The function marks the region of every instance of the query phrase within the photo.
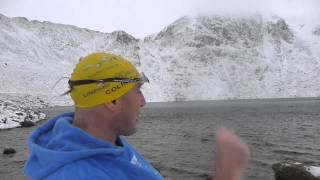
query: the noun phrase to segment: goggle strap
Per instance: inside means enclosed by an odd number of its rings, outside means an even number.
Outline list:
[[[149,79],[146,77],[144,73],[141,73],[141,77],[139,78],[135,78],[131,79],[127,78],[121,78],[115,77],[117,78],[111,78],[96,80],[76,80],[74,81],[70,80],[68,81],[69,87],[70,89],[66,92],[61,95],[62,96],[63,96],[69,93],[73,90],[74,86],[89,84],[94,83],[101,83],[112,82],[129,83],[137,83],[142,82],[140,83],[148,82],[149,84]]]

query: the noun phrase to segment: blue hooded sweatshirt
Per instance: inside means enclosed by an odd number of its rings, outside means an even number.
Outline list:
[[[161,180],[164,178],[122,137],[117,137],[117,146],[105,141],[97,139],[87,133],[81,129],[72,125],[74,113],[66,113],[52,119],[32,133],[28,140],[28,144],[31,154],[25,165],[25,174],[29,179],[36,180],[40,179],[53,180],[66,180],[72,179],[83,180],[87,179],[120,180]]]

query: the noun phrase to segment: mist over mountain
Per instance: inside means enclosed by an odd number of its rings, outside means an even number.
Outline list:
[[[112,52],[123,56],[131,60],[139,69],[147,74],[152,83],[144,86],[145,96],[148,101],[177,101],[200,100],[256,98],[316,97],[320,95],[320,35],[320,28],[316,27],[308,33],[300,33],[301,29],[294,28],[283,19],[279,17],[267,17],[254,14],[245,16],[223,16],[213,15],[190,17],[182,17],[166,27],[158,33],[142,39],[138,39],[123,31],[104,33],[72,26],[47,22],[29,21],[25,18],[9,18],[0,14],[0,93],[29,94],[36,96],[46,97],[52,103],[70,102],[66,96],[62,98],[58,95],[68,90],[66,79],[53,88],[54,83],[62,77],[69,77],[74,66],[80,58],[91,52],[97,51]]]

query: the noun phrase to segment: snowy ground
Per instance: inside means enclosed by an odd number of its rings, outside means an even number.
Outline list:
[[[7,129],[11,128],[20,127],[20,122],[27,121],[37,122],[46,118],[46,115],[38,110],[37,109],[43,108],[48,106],[48,105],[45,101],[38,97],[30,96],[32,95],[14,94],[0,94],[0,129]]]

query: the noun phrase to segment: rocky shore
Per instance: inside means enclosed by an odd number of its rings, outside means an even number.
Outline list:
[[[305,163],[306,164],[295,162],[296,163],[285,162],[281,162],[273,165],[272,168],[275,174],[275,180],[320,180],[320,166],[312,165]]]
[[[36,122],[40,121],[41,120],[46,119],[46,114],[37,109],[39,109],[47,107],[49,105],[45,101],[38,97],[36,97],[29,95],[25,95],[19,94],[21,95],[0,94],[1,98],[0,99],[0,130],[3,129],[7,129],[19,127],[27,127],[34,126]]]

